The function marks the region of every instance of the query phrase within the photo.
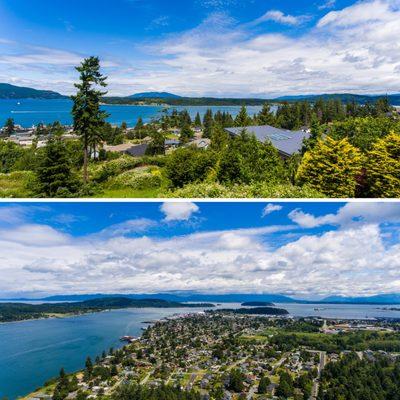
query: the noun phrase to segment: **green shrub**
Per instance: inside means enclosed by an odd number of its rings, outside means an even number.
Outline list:
[[[219,182],[231,184],[251,184],[257,182],[281,182],[285,180],[286,176],[283,162],[276,148],[269,142],[261,143],[253,134],[249,134],[244,129],[240,134],[228,141],[228,145],[222,153],[217,173],[217,177]]]
[[[369,194],[374,197],[396,198],[400,198],[400,135],[393,132],[392,133],[376,142],[372,149],[367,156],[367,180],[369,188]]]
[[[17,171],[8,174],[4,174],[0,173],[0,197],[5,198],[17,198],[32,197],[33,195],[31,189],[32,182],[36,181],[34,172],[30,171]]]
[[[165,169],[167,178],[169,179],[174,188],[182,187],[185,185],[190,183],[204,180],[216,163],[215,154],[210,151],[198,149],[191,146],[186,148],[179,148],[169,155],[167,161]]]
[[[91,169],[92,180],[99,183],[107,181],[110,178],[115,177],[126,171],[142,166],[147,166],[151,165],[158,166],[163,166],[165,163],[164,157],[156,156],[145,156],[140,158],[136,158],[126,155],[122,156],[122,157],[103,163],[95,165]]]
[[[264,183],[249,185],[236,185],[229,187],[216,183],[199,183],[195,184],[190,184],[180,189],[169,192],[159,197],[180,198],[323,198],[325,196],[319,192],[307,186],[301,187],[288,184],[274,184]]]
[[[315,147],[311,150],[306,152],[298,169],[296,178],[296,182],[301,185],[306,184],[332,198],[338,198],[355,197],[358,182],[357,178],[361,175],[363,159],[360,150],[350,144],[347,139],[337,140],[333,139],[328,136],[325,140],[319,140]]]
[[[162,177],[159,171],[149,172],[137,172],[133,171],[127,171],[116,177],[113,183],[113,187],[117,186],[120,187],[128,187],[133,189],[140,190],[159,187],[162,185]]]

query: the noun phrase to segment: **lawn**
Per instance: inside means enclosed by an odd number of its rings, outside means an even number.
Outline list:
[[[5,173],[0,174],[0,197],[5,198],[20,198],[33,197],[31,190],[29,188],[29,184],[33,182],[34,177],[34,173],[30,171],[18,171],[13,173],[3,174]]]

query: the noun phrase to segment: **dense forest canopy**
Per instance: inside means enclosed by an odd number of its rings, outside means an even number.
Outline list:
[[[133,299],[121,297],[110,297],[108,298],[102,298],[70,303],[49,303],[37,304],[15,303],[0,303],[0,322],[6,322],[30,319],[44,318],[56,314],[76,314],[102,311],[111,309],[134,308],[182,308],[205,307],[213,307],[212,303],[185,303],[175,302],[157,299]]]

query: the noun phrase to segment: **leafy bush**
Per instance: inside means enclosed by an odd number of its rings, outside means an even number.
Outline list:
[[[178,188],[190,183],[204,180],[207,176],[209,172],[214,166],[216,161],[214,153],[210,151],[198,149],[191,146],[187,148],[180,148],[169,155],[167,161],[165,169],[167,178],[168,178],[174,188]]]
[[[183,188],[171,191],[160,197],[179,198],[323,198],[325,196],[319,192],[307,186],[301,187],[288,184],[273,184],[265,183],[249,185],[235,185],[230,187],[222,185],[218,183],[199,183],[187,185]]]
[[[150,172],[137,172],[133,171],[127,171],[116,177],[113,183],[113,186],[124,187],[128,187],[139,190],[150,188],[159,187],[162,185],[162,178],[161,173],[157,170]]]
[[[369,186],[370,194],[375,197],[400,198],[400,135],[398,134],[392,133],[375,143],[374,148],[367,154],[367,182]]]
[[[155,166],[163,166],[165,163],[164,157],[154,156],[145,156],[140,158],[136,158],[126,155],[119,158],[99,165],[95,164],[92,170],[92,180],[99,183],[107,181],[110,177],[115,177],[126,171],[131,170],[140,166],[154,165]]]
[[[7,198],[17,198],[32,197],[31,186],[32,183],[35,179],[35,174],[31,171],[18,171],[7,174],[0,173],[0,197]]]
[[[325,140],[320,140],[312,150],[306,152],[298,169],[296,179],[297,183],[301,185],[306,184],[315,189],[331,197],[354,197],[356,192],[357,184],[357,178],[361,175],[362,167],[362,158],[361,153],[358,149],[351,145],[347,139],[335,140],[327,136]]]
[[[220,161],[217,176],[219,181],[223,183],[236,183],[251,184],[257,182],[283,182],[285,175],[284,164],[276,148],[269,142],[261,143],[254,135],[250,135],[244,129],[240,134],[229,140],[228,145],[223,152]]]
[[[400,133],[400,123],[390,118],[384,117],[375,117],[370,116],[366,117],[347,118],[345,121],[335,121],[327,128],[330,136],[337,140],[347,138],[352,145],[364,151],[370,150],[376,141],[384,137],[393,131]]]

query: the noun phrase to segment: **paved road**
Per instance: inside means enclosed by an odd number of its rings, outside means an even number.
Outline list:
[[[310,399],[312,400],[316,400],[318,396],[319,388],[319,380],[322,372],[326,365],[327,361],[327,359],[326,352],[321,351],[319,352],[320,360],[318,367],[318,373],[317,377],[314,381]]]
[[[152,369],[143,379],[140,383],[142,385],[146,384],[149,379],[151,375],[154,371]]]
[[[253,398],[253,397],[257,391],[258,387],[257,384],[256,384],[251,387],[247,396],[247,400],[252,400]]]

